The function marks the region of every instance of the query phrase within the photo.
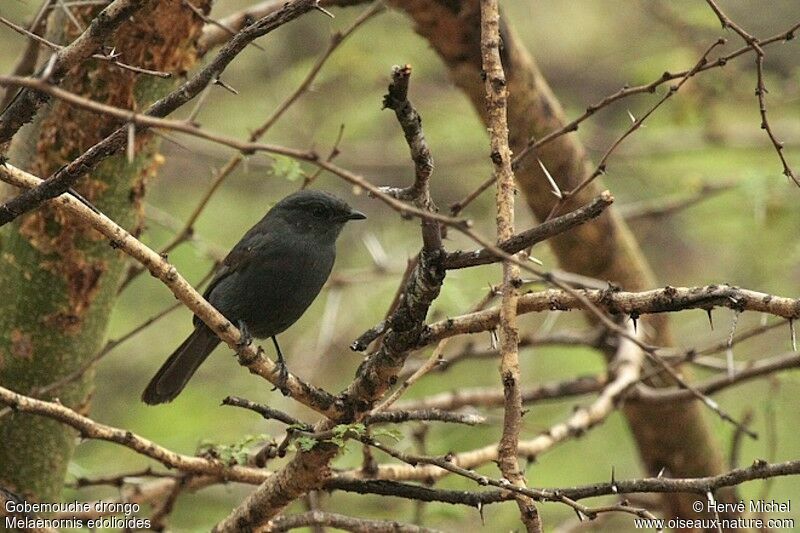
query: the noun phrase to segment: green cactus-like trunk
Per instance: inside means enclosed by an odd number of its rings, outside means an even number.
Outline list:
[[[48,204],[3,227],[0,231],[0,384],[24,394],[56,381],[74,371],[99,349],[127,260],[94,231]],[[0,419],[0,485],[39,502],[58,499],[77,434],[53,420],[13,412]],[[131,65],[176,73],[186,71],[196,59],[194,42],[203,24],[180,0],[153,2],[120,27],[109,44],[122,54],[120,60]],[[44,178],[120,126],[114,119],[81,111],[56,100],[40,110],[35,120],[17,133],[8,156],[13,164]],[[133,162],[122,154],[108,159],[80,181],[77,191],[122,226],[134,231],[141,222],[141,203],[147,178],[156,171],[160,158],[155,142],[149,135],[137,135]],[[122,70],[106,62],[91,59],[69,73],[61,87],[77,94],[115,106],[141,109],[167,92],[175,82]],[[89,372],[80,379],[48,394],[43,399],[58,398],[62,403],[81,412],[88,412],[93,375]],[[54,15],[48,25],[48,37],[58,42],[68,42],[77,35],[73,24]],[[84,23],[92,18],[99,8],[90,6],[73,10]],[[210,0],[199,4],[207,9]]]

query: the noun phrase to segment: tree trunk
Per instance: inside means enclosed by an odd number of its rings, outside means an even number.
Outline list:
[[[0,341],[0,384],[25,394],[69,375],[100,348],[125,264],[125,257],[91,229],[47,204],[1,228],[0,238],[0,330],[7,333]],[[77,434],[55,421],[12,412],[0,420],[0,485],[34,500],[49,501],[58,499]],[[196,60],[194,43],[204,23],[179,0],[157,1],[124,23],[107,45],[121,55],[118,60],[131,65],[182,75]],[[14,164],[45,178],[120,126],[116,120],[75,109],[54,100],[14,137],[9,156]],[[147,179],[156,171],[161,159],[151,135],[136,135],[134,159],[130,164],[124,154],[109,158],[78,183],[77,191],[122,226],[136,230],[141,223],[143,196]],[[139,110],[171,89],[173,81],[126,71],[104,61],[90,60],[71,71],[61,85],[68,91],[111,105]],[[47,395],[83,413],[89,410],[93,375],[88,372],[83,378]],[[80,31],[57,9],[48,24],[48,37],[55,42],[69,43]],[[78,20],[85,25],[103,6],[71,7]],[[211,1],[192,2],[207,11]],[[19,191],[6,191],[9,196]]]
[[[671,477],[709,476],[721,473],[723,464],[718,445],[709,432],[700,404],[693,402],[673,406],[666,404],[642,406],[627,404],[624,410],[648,474],[657,475],[664,467]],[[612,206],[601,216],[549,241],[561,265],[572,272],[614,282],[629,291],[655,287],[655,277],[626,224]],[[412,0],[394,3],[414,20],[417,32],[429,41],[445,63],[455,84],[468,96],[482,119],[486,121],[479,41],[480,26],[478,1],[435,2]],[[561,106],[539,71],[533,59],[505,21],[501,26],[503,62],[508,82],[510,143],[513,151],[520,152],[531,137],[539,138],[562,127],[566,122]],[[555,201],[548,182],[537,162],[537,156],[565,190],[573,188],[592,172],[585,151],[575,135],[564,135],[541,148],[536,155],[527,158],[516,171],[517,182],[532,212],[541,220],[547,217]],[[667,513],[670,517],[699,518],[690,506],[697,496],[666,493]],[[652,315],[645,320],[657,333],[652,341],[662,345],[671,345],[671,336],[666,318]],[[586,203],[601,192],[600,183],[596,181],[576,196],[571,205],[575,207]],[[721,492],[716,496],[723,501],[732,501],[733,491]]]

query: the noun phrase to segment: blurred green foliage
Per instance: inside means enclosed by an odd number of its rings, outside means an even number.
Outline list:
[[[759,124],[753,58],[747,54],[726,66],[695,77],[611,157],[605,182],[621,204],[688,191],[703,183],[735,182],[737,187],[676,215],[637,222],[633,229],[663,285],[727,283],[788,296],[800,296],[799,191],[782,176],[779,160]],[[393,115],[379,108],[393,63],[414,65],[410,96],[424,118],[425,131],[436,161],[433,196],[443,209],[490,175],[487,134],[463,95],[451,85],[441,62],[400,13],[389,12],[368,23],[334,54],[310,90],[266,136],[265,141],[328,152],[343,123],[345,130],[337,162],[380,185],[407,184],[413,175],[407,149]],[[513,0],[507,6],[508,17],[533,54],[571,117],[626,84],[648,83],[664,71],[689,68],[709,43],[723,34],[714,15],[701,3],[684,0],[667,4],[681,24],[666,23],[646,1],[579,2]],[[112,352],[98,369],[92,415],[99,421],[131,430],[182,453],[193,453],[203,441],[226,446],[231,457],[241,457],[244,448],[234,444],[248,434],[282,436],[283,427],[246,411],[218,405],[224,396],[234,394],[275,406],[311,423],[316,417],[239,367],[227,349],[218,349],[179,398],[168,406],[146,407],[138,396],[155,369],[190,330],[190,314],[181,308]],[[335,272],[345,274],[373,268],[362,238],[369,232],[381,243],[391,262],[387,276],[340,288],[340,300],[329,289],[281,340],[292,371],[331,391],[341,390],[351,379],[362,357],[347,348],[356,336],[382,318],[407,260],[420,246],[418,223],[401,221],[394,212],[330,176],[322,175],[314,185],[340,194],[369,215],[369,224],[345,229]],[[197,119],[205,128],[243,138],[261,123],[305,75],[333,31],[346,28],[361,8],[337,10],[335,21],[315,12],[261,40],[264,52],[250,46],[223,76],[239,95],[214,87]],[[302,172],[314,171],[297,162],[254,155],[225,183],[196,225],[197,239],[226,250],[278,199],[296,188]],[[623,418],[616,414],[583,437],[558,446],[526,469],[529,483],[536,486],[564,486],[607,480],[614,466],[617,479],[641,476],[636,451]],[[740,461],[796,459],[800,454],[797,372],[784,372],[779,378],[748,383],[715,396],[735,417],[752,408],[760,440],[745,440]],[[181,136],[179,144],[163,141],[166,163],[148,191],[148,202],[183,222],[231,151],[212,144]],[[800,168],[800,72],[797,42],[769,46],[766,65],[769,117],[796,171]],[[525,384],[603,372],[602,359],[588,349],[542,348],[521,353]],[[180,496],[172,522],[176,531],[202,531],[225,515],[252,487],[226,485]],[[174,301],[166,287],[148,276],[141,276],[122,294],[113,315],[108,338],[116,338]],[[628,112],[641,117],[659,95],[641,95],[621,101],[582,125],[578,134],[595,161],[629,124]],[[501,275],[497,266],[449,273],[432,318],[465,313]],[[777,34],[798,17],[796,0],[775,0],[765,10],[760,4],[737,0],[724,3],[729,14],[758,36]],[[74,477],[133,471],[147,462],[109,443],[89,441],[81,443],[70,472]],[[480,359],[424,379],[407,394],[412,397],[473,386],[499,384],[495,362]],[[468,450],[499,439],[501,411],[492,411],[492,423],[478,428],[431,424],[426,453]],[[673,316],[679,346],[702,346],[728,337],[732,311],[715,311],[716,330],[710,332],[703,312],[691,311]],[[324,505],[356,515],[411,520],[414,504],[396,499],[337,494]],[[523,438],[535,436],[591,399],[533,405],[525,417]],[[790,350],[788,327],[735,346],[737,361]],[[453,530],[478,523],[478,511],[430,504],[425,511],[427,525]],[[189,280],[200,280],[212,265],[200,246],[182,245],[169,258]],[[485,508],[487,532],[517,528],[516,506],[509,504]],[[25,40],[0,27],[0,70],[9,73]],[[493,235],[492,192],[487,192],[467,210],[481,232]],[[33,0],[7,0],[0,5],[1,15],[24,22],[39,5]],[[771,498],[800,501],[798,478],[778,478],[769,487]],[[564,505],[541,505],[546,525],[574,519],[574,513]],[[170,239],[172,230],[151,221],[143,239],[155,249]],[[733,428],[709,414],[708,420],[723,449],[730,445]],[[360,447],[350,446],[336,462],[341,469],[361,463]],[[520,322],[523,333],[539,332],[546,317],[525,315]],[[554,328],[582,328],[577,312],[559,315]],[[67,490],[66,499],[109,496],[107,489]],[[326,308],[338,301],[327,342],[320,334]],[[213,15],[221,16],[249,4],[240,0],[220,2]],[[741,497],[756,497],[765,484],[754,482],[741,486]],[[737,320],[740,329],[759,323],[761,317],[748,312]],[[442,487],[474,488],[466,481],[451,476],[440,483]],[[544,246],[533,250],[549,269],[557,266]],[[451,249],[472,247],[465,239],[453,234],[446,244]],[[398,448],[415,450],[408,425]],[[523,229],[533,222],[521,209],[516,224]],[[469,339],[482,348],[491,342],[487,334]],[[605,524],[611,532],[627,523],[615,518]],[[741,46],[730,32],[727,52]],[[492,463],[480,471],[499,475]],[[772,416],[776,432],[766,430]]]

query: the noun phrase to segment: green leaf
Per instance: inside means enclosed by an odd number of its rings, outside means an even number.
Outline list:
[[[270,170],[270,174],[277,177],[282,177],[290,182],[294,182],[302,176],[302,169],[299,162],[296,160],[285,156],[275,155],[273,159],[273,163]]]
[[[230,466],[238,464],[246,464],[250,452],[255,444],[261,445],[272,440],[268,435],[261,434],[259,435],[246,435],[238,441],[229,445],[223,444],[217,444],[206,440],[202,441],[198,447],[197,453],[203,455],[209,455],[217,458]]]
[[[300,436],[294,441],[295,448],[305,452],[311,451],[318,443],[316,439],[310,437],[304,436]]]
[[[372,431],[372,436],[376,438],[381,437],[386,437],[395,441],[395,442],[399,442],[402,438],[402,433],[398,429],[394,428],[377,428]]]

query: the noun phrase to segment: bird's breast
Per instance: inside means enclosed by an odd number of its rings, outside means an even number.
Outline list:
[[[232,279],[229,294],[235,295],[235,300],[226,302],[229,313],[222,312],[233,322],[244,321],[254,336],[261,338],[273,336],[285,330],[301,317],[319,293],[330,274],[335,258],[335,251],[320,248],[311,249],[295,249],[279,254],[256,254],[252,262]]]

